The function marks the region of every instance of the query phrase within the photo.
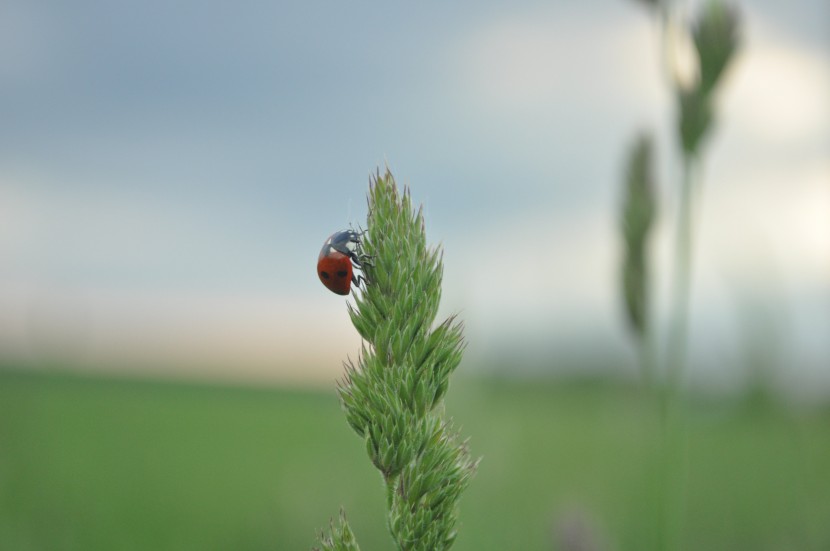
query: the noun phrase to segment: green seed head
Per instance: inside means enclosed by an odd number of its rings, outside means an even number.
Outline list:
[[[621,226],[625,247],[622,274],[622,283],[627,319],[632,330],[637,334],[642,336],[646,330],[648,299],[647,249],[649,233],[654,221],[656,210],[652,138],[644,133],[637,140],[631,150],[625,175],[625,192],[621,222]]]
[[[409,190],[400,191],[388,170],[382,177],[379,173],[372,179],[369,192],[368,230],[363,237],[361,253],[371,260],[362,267],[368,282],[348,310],[353,323],[365,343],[356,363],[349,360],[338,390],[348,423],[364,440],[366,450],[373,464],[383,475],[389,494],[389,526],[400,550],[447,550],[454,540],[458,501],[476,467],[465,446],[436,412],[449,384],[449,377],[460,362],[464,344],[461,324],[453,317],[435,325],[441,292],[442,258],[440,249],[427,246],[422,209],[413,209]]]

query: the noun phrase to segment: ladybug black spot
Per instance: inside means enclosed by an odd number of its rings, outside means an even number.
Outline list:
[[[329,279],[329,273],[325,271],[321,271],[320,274],[324,279]]]
[[[341,278],[345,277],[347,276],[347,272],[345,270],[341,270],[337,272],[337,276]]]

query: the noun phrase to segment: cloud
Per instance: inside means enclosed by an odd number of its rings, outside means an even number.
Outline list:
[[[457,56],[462,89],[472,107],[491,116],[530,117],[534,119],[552,113],[594,113],[604,115],[626,106],[666,103],[660,87],[654,29],[638,10],[609,10],[610,15],[595,17],[577,10],[536,9],[522,11],[487,21],[463,35],[459,42]]]
[[[574,329],[606,324],[609,318],[616,322],[616,294],[617,244],[613,217],[598,209],[552,212],[541,208],[512,216],[481,232],[461,236],[456,240],[466,245],[460,248],[452,242],[447,242],[445,300],[452,306],[463,308],[472,332],[479,332],[478,341],[482,343],[507,343],[522,334],[562,334]]]
[[[722,107],[732,124],[742,129],[747,139],[760,139],[779,145],[824,139],[828,140],[830,115],[830,64],[827,52],[819,52],[788,40],[759,20],[759,28],[749,27],[749,36],[740,53],[732,73],[725,84]]]
[[[708,262],[723,266],[726,271],[738,272],[759,282],[779,284],[778,278],[783,278],[795,288],[826,288],[830,277],[830,160],[822,159],[807,164],[779,161],[771,170],[769,164],[749,165],[743,164],[724,167],[722,172],[712,174],[705,190],[700,248]],[[772,272],[761,269],[767,263],[772,263],[778,267]]]
[[[91,13],[69,10],[85,24],[16,7],[40,34],[0,35],[0,73],[29,86],[28,74],[56,79],[57,87],[34,86],[16,91],[26,132],[7,131],[6,173],[0,176],[0,343],[56,343],[74,355],[100,361],[140,357],[146,360],[260,366],[266,374],[279,362],[301,366],[334,366],[357,345],[341,300],[329,297],[310,272],[322,239],[363,208],[366,164],[387,153],[401,183],[412,181],[415,199],[426,198],[429,234],[446,242],[445,310],[460,310],[471,332],[471,352],[530,333],[527,345],[547,346],[553,334],[565,341],[578,332],[606,340],[622,333],[616,280],[619,254],[616,215],[621,160],[631,135],[645,124],[658,132],[663,207],[655,273],[663,286],[670,275],[672,193],[678,180],[671,152],[673,104],[660,76],[657,34],[648,17],[633,5],[610,0],[601,7],[519,5],[467,14],[463,9],[449,12],[434,40],[422,45],[422,31],[434,14],[426,9],[420,19],[372,12],[382,35],[362,33],[368,12],[348,10],[348,20],[326,15],[310,39],[295,22],[317,21],[317,11],[242,15],[227,45],[208,32],[226,19],[213,11],[180,45],[180,26],[193,23],[186,8],[160,21],[155,10],[142,10],[139,20],[121,15],[105,35],[85,35],[100,22]],[[827,150],[830,117],[828,55],[778,31],[785,22],[759,19],[755,3],[749,11],[747,42],[722,92],[718,124],[707,150],[694,295],[695,315],[706,322],[723,317],[734,280],[773,284],[774,274],[761,268],[768,256],[806,303],[827,287],[829,242]],[[149,46],[133,39],[159,23],[162,40]],[[47,70],[63,54],[74,60],[58,73]],[[178,70],[196,60],[195,74]]]

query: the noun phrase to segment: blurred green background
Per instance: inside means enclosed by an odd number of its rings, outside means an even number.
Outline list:
[[[626,153],[638,129],[655,132],[659,210],[652,246],[655,342],[664,343],[678,169],[674,101],[660,68],[660,32],[639,1],[599,0],[591,3],[477,0],[442,3],[348,2],[131,2],[3,0],[0,14],[0,551],[306,549],[343,506],[364,550],[389,549],[381,482],[340,410],[334,388],[345,358],[361,347],[342,299],[325,291],[312,271],[321,245],[330,233],[365,221],[368,174],[386,164],[425,209],[427,237],[446,252],[441,317],[457,312],[465,324],[468,348],[448,394],[446,407],[482,464],[463,500],[457,549],[643,550],[654,537],[658,422],[655,403],[643,392],[619,297],[619,213]],[[741,1],[741,49],[718,94],[716,124],[705,150],[701,209],[695,236],[684,445],[676,472],[685,473],[680,540],[688,550],[830,550],[830,79],[830,4],[825,0]],[[688,21],[701,3],[676,1],[678,20]],[[689,48],[677,30],[679,61]]]
[[[0,548],[17,550],[68,549],[248,550],[307,549],[327,520],[344,507],[363,549],[388,549],[382,480],[367,460],[363,444],[348,428],[333,392],[145,381],[6,370],[0,372]],[[458,375],[452,384],[446,410],[472,439],[472,452],[483,457],[479,472],[463,500],[458,549],[583,549],[562,544],[567,537],[592,549],[644,549],[652,541],[654,512],[649,506],[657,439],[656,407],[633,385],[604,381],[527,381]],[[829,406],[790,408],[756,395],[729,399],[697,395],[688,400],[687,478],[681,541],[686,549],[729,550],[827,549],[830,544],[830,410]]]

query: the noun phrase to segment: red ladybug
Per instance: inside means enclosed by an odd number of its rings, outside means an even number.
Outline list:
[[[359,286],[366,279],[360,275],[354,276],[353,267],[361,268],[361,256],[359,252],[362,234],[349,230],[344,230],[331,235],[324,244],[318,257],[317,272],[322,283],[331,291],[340,295],[348,295],[352,283]]]

